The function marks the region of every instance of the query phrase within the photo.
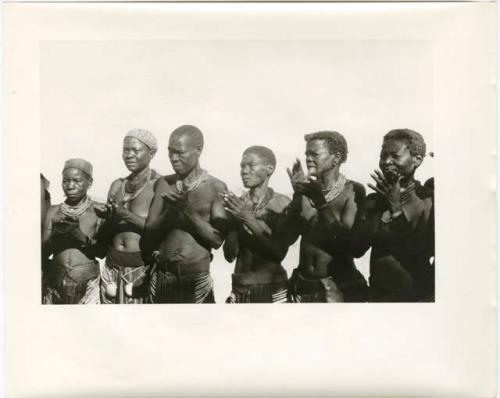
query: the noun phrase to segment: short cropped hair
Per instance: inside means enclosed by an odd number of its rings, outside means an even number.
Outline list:
[[[276,167],[276,158],[272,150],[266,147],[262,146],[251,146],[245,150],[243,154],[253,153],[257,155],[259,158],[263,160],[265,164],[270,165],[274,167]]]
[[[413,157],[419,155],[424,157],[426,153],[426,145],[424,140],[421,134],[417,132],[410,129],[393,129],[386,134],[383,139],[384,143],[389,140],[399,140],[404,141],[407,143],[410,152]]]
[[[306,143],[315,140],[323,140],[325,143],[330,153],[333,154],[340,151],[341,157],[341,163],[344,163],[347,159],[348,149],[346,140],[343,135],[338,132],[334,131],[320,131],[315,133],[307,134],[304,136]]]
[[[171,136],[187,136],[190,140],[192,144],[196,146],[200,146],[200,149],[203,149],[204,144],[204,140],[202,132],[196,127],[192,125],[184,125],[177,128],[172,132]]]

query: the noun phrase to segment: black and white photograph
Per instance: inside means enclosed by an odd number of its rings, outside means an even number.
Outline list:
[[[51,207],[47,208],[42,224],[43,280],[43,304],[239,303],[434,302],[434,179],[432,166],[431,47],[425,42],[307,40],[303,41],[206,41],[86,42],[48,42],[41,45],[42,162],[41,183],[51,182]]]

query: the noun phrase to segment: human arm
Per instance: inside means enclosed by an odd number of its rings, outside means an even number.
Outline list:
[[[163,235],[167,233],[177,214],[178,202],[182,200],[182,195],[178,192],[174,185],[168,183],[165,178],[160,178],[155,182],[154,189],[154,196],[147,216],[145,221],[144,230],[140,242],[141,249],[146,255],[150,255],[156,248],[159,238]]]
[[[358,258],[363,256],[373,244],[374,237],[378,230],[378,223],[379,225],[378,215],[376,211],[377,203],[377,198],[375,194],[372,194],[367,196],[364,200],[358,203],[359,208],[357,214],[355,222],[349,234],[348,241],[350,249],[354,256]]]
[[[280,244],[283,250],[288,250],[288,247],[295,243],[301,234],[302,233],[305,221],[302,216],[304,196],[300,191],[300,183],[305,181],[306,179],[300,160],[297,159],[291,169],[287,167],[287,170],[293,190],[292,200],[287,205],[283,212],[281,217],[276,225],[273,239],[276,239]]]
[[[43,224],[42,237],[42,253],[44,258],[48,257],[53,253],[51,241],[52,231],[52,219],[56,211],[56,206],[52,206],[46,211],[45,219]]]
[[[272,240],[272,229],[262,220],[257,219],[252,210],[239,198],[231,192],[226,192],[223,196],[225,210],[232,215],[240,234],[244,235],[248,240],[252,242],[252,247],[266,257],[270,258],[274,261],[279,262],[285,257],[288,246],[284,251],[278,240]],[[274,209],[267,207],[267,219],[272,225],[271,219],[277,220],[288,204],[290,200],[284,196],[275,199],[273,205]]]
[[[107,247],[114,235],[114,228],[116,220],[115,213],[115,209],[112,205],[112,203],[117,194],[122,182],[122,179],[116,179],[111,185],[109,191],[108,189],[107,203],[103,203],[93,202],[92,205],[96,214],[100,221],[98,222],[96,234],[94,238],[96,242],[96,256],[102,258],[106,255]]]
[[[92,243],[91,237],[86,234],[81,230],[79,218],[67,216],[58,212],[59,206],[52,206],[47,212],[46,219],[44,223],[44,228],[42,232],[42,252],[45,258],[54,252],[54,241],[62,239],[70,244],[80,248],[88,248]]]
[[[355,257],[361,257],[371,246],[378,246],[397,245],[402,239],[406,239],[410,237],[418,237],[423,234],[428,228],[432,206],[432,199],[425,199],[415,198],[414,206],[410,206],[406,212],[402,211],[396,217],[390,218],[390,210],[387,210],[387,199],[378,192],[369,195],[360,207],[356,221],[350,235],[349,241],[351,249]],[[409,214],[412,221],[408,221],[406,214]]]
[[[409,235],[415,232],[420,224],[427,221],[431,205],[425,203],[413,190],[408,190],[401,187],[401,182],[403,177],[398,175],[393,178],[389,179],[376,169],[371,176],[374,180],[376,184],[368,184],[369,187],[384,197],[388,205],[389,209],[388,225],[389,230],[401,236]]]
[[[234,261],[237,257],[239,253],[239,249],[238,232],[237,230],[233,229],[227,235],[225,240],[223,244],[223,251],[225,259],[230,263]]]
[[[184,199],[180,208],[181,212],[190,223],[193,228],[195,235],[207,246],[214,249],[218,249],[222,245],[229,226],[229,215],[225,210],[219,194],[226,190],[226,186],[221,182],[217,181],[213,183],[213,189],[211,193],[212,199],[210,210],[209,220],[202,216],[192,205],[187,199]]]
[[[147,217],[141,216],[134,213],[128,208],[126,202],[122,201],[112,201],[111,204],[114,208],[113,210],[114,212],[116,221],[122,220],[129,224],[133,225],[139,229],[139,231],[144,231],[146,221]]]

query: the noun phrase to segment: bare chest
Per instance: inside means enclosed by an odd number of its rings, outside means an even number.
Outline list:
[[[303,197],[302,203],[301,216],[306,222],[309,227],[314,227],[320,224],[320,217],[318,209],[313,205],[309,199]],[[341,195],[328,204],[328,207],[337,219],[341,218],[343,210],[345,206],[346,199],[345,195]]]
[[[213,203],[216,199],[210,187],[201,187],[197,189],[185,193],[185,197],[186,205],[192,211],[193,211],[204,218],[209,218],[210,216]]]
[[[148,213],[154,194],[153,187],[153,183],[149,182],[140,192],[127,192],[123,185],[114,195],[113,198],[117,203],[123,203],[123,206],[130,211],[135,214],[142,217],[146,217]]]

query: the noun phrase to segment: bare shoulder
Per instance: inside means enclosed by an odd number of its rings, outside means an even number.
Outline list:
[[[162,177],[161,174],[159,174],[156,170],[152,169],[151,170],[151,182],[153,183],[155,182]]]
[[[290,204],[291,200],[289,197],[283,194],[276,192],[274,192],[274,194],[272,198],[269,203],[272,208],[279,212],[281,212]]]
[[[117,179],[113,181],[110,187],[109,192],[109,193],[111,196],[117,192],[120,188],[123,181],[123,178],[117,178]]]
[[[151,169],[151,176],[150,180],[148,184],[148,189],[152,189],[153,192],[156,192],[156,189],[158,181],[162,180],[162,176],[157,172],[155,170]]]
[[[371,193],[364,199],[363,203],[363,207],[368,211],[375,209],[377,206],[377,204],[380,199],[380,195],[376,193]]]
[[[352,180],[347,180],[347,184],[353,192],[355,201],[358,202],[364,200],[366,196],[366,191],[364,185],[356,181]]]
[[[165,177],[160,177],[154,181],[154,186],[153,184],[154,189],[154,192],[163,192],[168,186],[173,184],[173,182],[170,182],[170,177],[172,176],[163,176]]]
[[[55,215],[60,209],[61,204],[56,204],[58,205],[52,205],[48,208],[46,217],[51,217]]]
[[[227,186],[224,182],[217,178],[211,175],[207,175],[207,181],[214,190],[218,193],[218,192],[222,192],[227,190]]]
[[[171,175],[166,175],[158,179],[158,181],[160,184],[164,184],[164,186],[167,186],[174,185],[178,179],[177,175],[175,174],[169,174]]]

